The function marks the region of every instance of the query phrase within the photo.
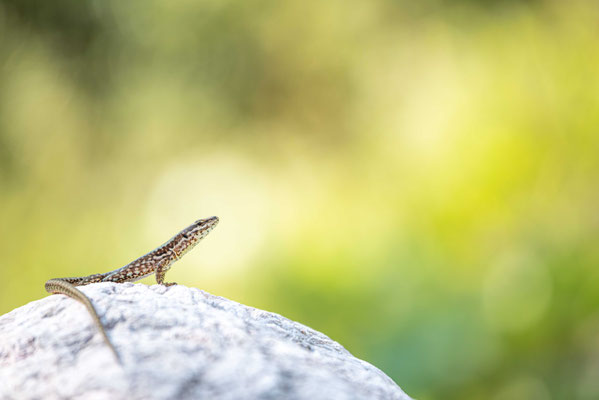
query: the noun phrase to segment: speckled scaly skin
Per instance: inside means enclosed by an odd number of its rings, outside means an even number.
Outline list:
[[[155,273],[157,283],[169,286],[176,284],[164,282],[165,274],[170,268],[172,264],[190,250],[214,228],[219,222],[219,218],[214,216],[206,219],[201,219],[184,229],[158,248],[122,267],[113,271],[81,277],[58,278],[49,280],[45,283],[46,291],[53,294],[64,294],[83,303],[93,318],[105,341],[120,364],[120,358],[116,350],[110,341],[95,309],[89,298],[75,287],[100,282],[113,282],[118,283],[136,281]]]

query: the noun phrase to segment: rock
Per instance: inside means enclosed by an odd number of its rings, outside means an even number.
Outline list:
[[[98,283],[80,288],[93,302],[122,360],[122,365],[118,364],[82,304],[63,295],[53,295],[30,303],[0,317],[0,398],[7,399],[311,399],[410,399],[388,376],[370,364],[354,357],[340,345],[323,334],[276,314],[256,309],[192,288],[179,285],[168,288],[158,285]]]

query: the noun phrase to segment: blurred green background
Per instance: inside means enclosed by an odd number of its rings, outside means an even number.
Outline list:
[[[54,277],[83,275],[116,269],[158,245],[197,218],[219,215],[220,226],[169,273],[169,279],[284,315],[321,331],[391,376],[408,394],[419,399],[599,399],[599,4],[594,1],[320,1],[155,1],[2,0],[0,12],[0,314],[45,295],[43,282]]]

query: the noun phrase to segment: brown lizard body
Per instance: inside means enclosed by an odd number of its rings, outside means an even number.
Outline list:
[[[119,362],[120,358],[113,345],[110,341],[103,325],[93,305],[87,296],[75,287],[100,282],[112,282],[119,283],[135,281],[155,273],[157,283],[169,286],[176,284],[164,282],[165,273],[170,269],[171,265],[189,251],[215,227],[219,221],[218,216],[204,219],[198,220],[177,234],[161,246],[126,265],[113,271],[81,277],[58,278],[49,280],[45,283],[45,290],[50,293],[64,294],[83,303],[93,318],[103,337]]]

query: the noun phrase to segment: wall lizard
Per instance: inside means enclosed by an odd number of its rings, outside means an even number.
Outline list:
[[[50,279],[45,284],[46,291],[53,294],[64,294],[83,303],[89,311],[105,341],[120,364],[121,359],[109,338],[95,308],[88,297],[75,287],[100,282],[113,282],[118,283],[136,281],[155,273],[157,283],[167,286],[177,284],[164,282],[165,274],[170,268],[172,264],[190,250],[214,228],[220,220],[216,216],[208,218],[200,219],[178,233],[165,243],[154,250],[140,257],[126,265],[113,271],[81,277],[74,277]]]

